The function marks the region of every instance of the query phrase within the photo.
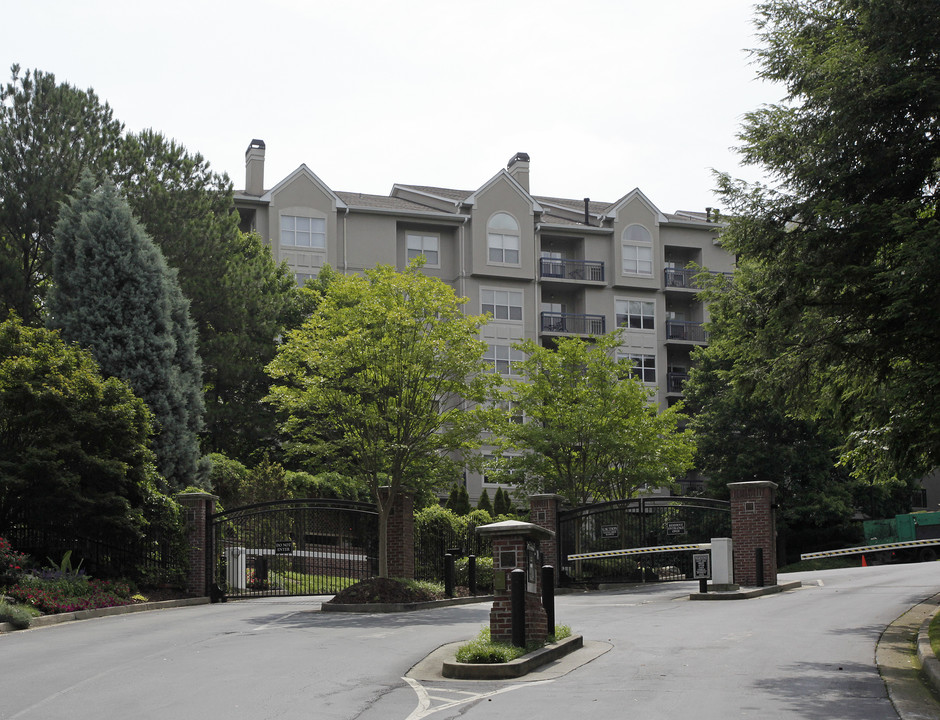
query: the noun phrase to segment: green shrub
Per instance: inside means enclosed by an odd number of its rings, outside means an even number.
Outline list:
[[[483,628],[477,638],[461,646],[456,653],[456,661],[460,663],[476,663],[485,664],[506,663],[521,657],[542,647],[546,644],[559,641],[571,636],[571,630],[569,626],[556,626],[554,635],[547,638],[546,643],[536,642],[529,642],[524,649],[507,643],[492,642],[488,626]]]
[[[30,626],[31,620],[29,613],[22,609],[4,602],[0,601],[0,623],[10,623],[17,629],[26,629]]]
[[[493,565],[493,558],[489,557],[476,557],[476,583],[478,591],[484,591],[491,592],[493,589],[493,580],[494,576]],[[455,564],[456,570],[456,582],[458,586],[469,586],[469,561],[467,557],[457,559]]]
[[[506,663],[518,658],[527,653],[526,648],[520,648],[507,643],[495,642],[491,641],[489,628],[483,628],[478,637],[462,646],[456,651],[456,661],[460,663],[479,663],[483,664]]]

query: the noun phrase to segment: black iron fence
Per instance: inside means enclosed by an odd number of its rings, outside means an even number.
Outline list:
[[[642,498],[591,505],[565,512],[559,515],[559,537],[562,571],[560,577],[563,584],[614,582],[643,582],[684,579],[691,576],[691,557],[688,551],[629,554],[573,560],[568,557],[574,555],[710,542],[712,537],[731,537],[730,506],[728,502],[703,498],[669,497],[665,498]]]
[[[80,568],[93,577],[106,579],[128,578],[146,587],[168,584],[176,586],[184,583],[188,561],[187,548],[183,528],[165,529],[150,526],[140,538],[124,533],[111,533],[102,528],[93,533],[87,530],[78,530],[59,525],[52,525],[33,515],[17,514],[9,517],[0,529],[0,536],[6,537],[16,551],[28,554],[41,566],[56,565],[70,552],[69,560],[72,568]]]
[[[211,543],[208,561],[213,569],[213,582],[229,597],[244,597],[334,594],[350,585],[378,574],[378,514],[373,504],[327,499],[305,499],[267,502],[237,508],[213,515],[208,520]]]
[[[444,555],[450,552],[459,558],[471,555],[478,557],[492,557],[492,540],[475,533],[476,525],[471,524],[459,532],[451,527],[415,527],[415,579],[434,582],[444,582]]]

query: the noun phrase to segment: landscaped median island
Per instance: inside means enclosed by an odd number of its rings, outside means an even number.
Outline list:
[[[444,584],[426,581],[374,577],[349,586],[321,605],[321,610],[328,612],[396,612],[420,609],[435,605],[460,604],[491,600],[493,596],[471,596],[467,587],[459,586],[455,587],[455,597],[446,597]]]
[[[583,636],[572,634],[568,626],[556,626],[554,636],[549,636],[544,643],[530,643],[524,648],[489,640],[489,628],[484,628],[476,639],[457,648],[454,661],[445,660],[442,665],[441,674],[443,678],[466,680],[496,680],[518,678],[583,647]]]

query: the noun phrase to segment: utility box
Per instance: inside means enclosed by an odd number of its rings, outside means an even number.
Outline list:
[[[716,586],[729,586],[734,583],[733,574],[733,544],[731,538],[711,538],[711,545],[712,567],[712,583]]]

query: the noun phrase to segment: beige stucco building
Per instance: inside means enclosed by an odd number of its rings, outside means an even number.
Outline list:
[[[732,272],[734,258],[718,244],[719,226],[710,211],[664,213],[637,188],[612,202],[537,196],[530,194],[530,158],[522,152],[512,157],[507,166],[471,190],[395,184],[387,196],[333,190],[304,164],[269,188],[264,183],[265,144],[253,139],[246,153],[246,184],[235,197],[244,230],[257,230],[270,245],[276,261],[286,261],[300,282],[315,276],[325,263],[344,273],[355,273],[382,263],[402,269],[413,256],[426,256],[425,272],[450,284],[468,301],[468,312],[493,314],[483,333],[494,370],[509,375],[521,355],[510,346],[523,338],[549,345],[555,337],[598,335],[620,326],[625,328],[621,355],[631,359],[640,378],[655,390],[655,400],[664,406],[680,398],[690,364],[690,349],[706,342],[707,307],[698,300],[691,265],[722,273]],[[496,487],[479,474],[469,473],[466,486],[474,502],[485,486],[492,495]]]

